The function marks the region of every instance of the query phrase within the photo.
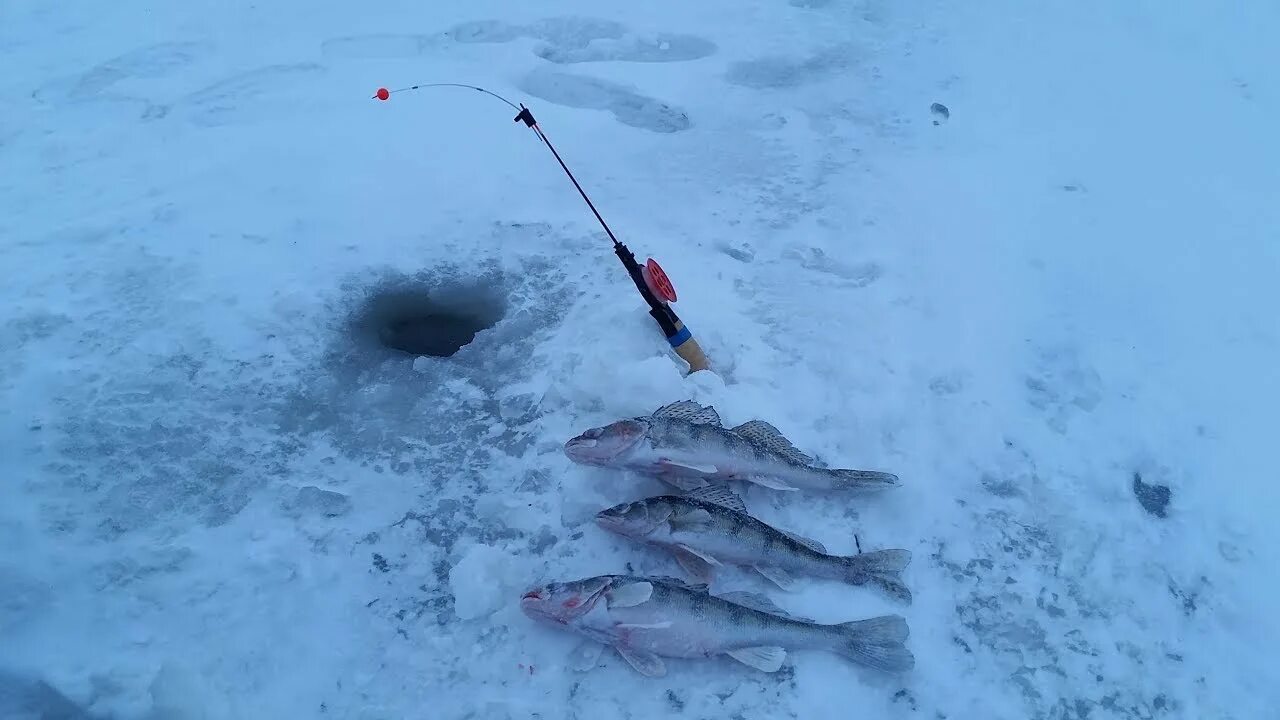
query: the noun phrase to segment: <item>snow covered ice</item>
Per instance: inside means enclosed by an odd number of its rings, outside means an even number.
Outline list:
[[[600,2],[160,3],[68,1],[0,7],[0,717],[211,718],[849,717],[922,718],[1267,718],[1280,702],[1275,408],[1280,402],[1280,138],[1276,3],[904,3],[815,0]],[[568,669],[574,638],[533,624],[518,611],[520,591],[542,581],[622,572],[674,574],[672,561],[594,528],[596,510],[661,489],[655,481],[573,466],[559,449],[576,432],[687,397],[716,407],[728,425],[760,417],[830,466],[887,468],[903,487],[858,501],[748,489],[751,513],[847,554],[863,548],[908,547],[912,606],[819,580],[782,595],[747,575],[726,577],[725,589],[766,590],[785,610],[831,623],[902,610],[918,666],[902,677],[878,675],[822,653],[797,653],[772,676],[727,661],[671,662],[667,678],[645,680],[611,655],[589,675]],[[678,308],[720,373],[683,378],[593,220],[544,148],[497,100],[447,88],[370,100],[373,90],[429,82],[472,82],[529,105],[613,227],[640,257],[659,257],[681,294]],[[493,322],[450,357],[415,356],[386,346],[367,321],[381,298],[426,290],[483,300]]]

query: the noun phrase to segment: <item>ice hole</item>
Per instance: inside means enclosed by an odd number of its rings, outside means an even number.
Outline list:
[[[494,326],[504,316],[504,304],[494,290],[483,285],[451,284],[440,287],[404,287],[388,288],[371,294],[360,325],[365,332],[374,334],[382,347],[416,356],[450,357],[472,341],[480,331]]]

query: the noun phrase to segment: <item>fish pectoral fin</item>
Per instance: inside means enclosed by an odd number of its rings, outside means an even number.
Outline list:
[[[748,475],[741,478],[755,484],[773,489],[787,491],[797,491],[797,488],[776,477],[764,475]]]
[[[716,568],[697,553],[688,551],[678,545],[671,547],[671,553],[690,576],[701,583],[710,583],[716,576]]]
[[[713,475],[717,473],[718,469],[716,465],[708,463],[697,463],[681,461],[663,460],[659,462],[665,469],[671,472],[682,473],[692,472],[707,475]]]
[[[672,621],[662,621],[655,623],[619,623],[615,624],[615,628],[628,630],[641,629],[666,629],[673,625]]]
[[[759,646],[736,649],[726,653],[731,657],[744,664],[764,672],[775,672],[779,670],[786,657],[786,651],[783,647],[771,646]]]
[[[688,492],[709,485],[706,481],[698,477],[691,477],[672,472],[662,472],[657,475],[659,479],[683,492]]]
[[[711,566],[718,566],[723,563],[717,560],[710,554],[696,549],[684,544],[679,544],[675,547],[696,557]]]
[[[703,583],[710,583],[714,575],[714,566],[698,555],[679,546],[671,546],[670,552],[685,571],[693,578]]]
[[[610,589],[607,593],[607,603],[609,608],[620,607],[632,607],[646,602],[651,596],[653,592],[653,584],[645,581],[631,583]]]
[[[672,531],[699,532],[710,530],[714,525],[714,520],[708,511],[698,508],[676,516],[669,516],[667,520]]]
[[[619,655],[631,665],[635,670],[648,677],[663,677],[666,673],[666,667],[662,659],[652,652],[619,644],[614,646]]]
[[[762,575],[774,583],[783,590],[790,590],[794,588],[795,581],[787,571],[779,567],[764,565],[755,565],[754,568]]]
[[[574,670],[580,672],[588,672],[597,666],[605,645],[594,640],[587,639],[583,641],[572,650],[567,659],[567,664]]]

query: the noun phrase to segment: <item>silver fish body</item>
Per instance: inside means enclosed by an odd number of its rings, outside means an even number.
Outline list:
[[[723,427],[714,408],[689,401],[682,401],[662,407],[650,416],[619,421],[604,427],[591,429],[567,442],[565,448],[566,455],[577,463],[631,470],[660,477],[683,489],[705,486],[708,481],[742,480],[781,490],[877,490],[898,484],[897,476],[886,472],[822,468],[815,465],[813,459],[797,450],[777,429],[764,421],[754,420],[732,428]]]
[[[753,568],[785,590],[791,587],[793,574],[834,579],[858,585],[870,583],[907,602],[911,602],[911,594],[899,574],[911,560],[908,550],[881,550],[850,556],[829,555],[820,543],[773,527],[751,516],[739,497],[725,487],[700,488],[682,496],[666,495],[617,505],[596,514],[596,523],[610,532],[667,549],[691,576],[702,582],[711,582],[715,566],[726,563]]]
[[[914,666],[914,659],[903,643],[909,633],[904,619],[897,615],[826,626],[787,615],[764,597],[747,593],[719,596],[710,595],[702,585],[688,585],[672,579],[606,575],[565,583],[554,583],[529,591],[521,600],[522,610],[533,619],[576,632],[594,643],[611,646],[638,671],[649,676],[661,676],[667,671],[661,658],[706,658],[724,654],[767,673],[779,669],[788,649],[817,649],[837,653],[855,662],[889,672],[902,672]]]

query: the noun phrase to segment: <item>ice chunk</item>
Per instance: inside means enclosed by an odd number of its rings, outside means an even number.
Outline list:
[[[336,517],[344,515],[350,510],[350,501],[348,497],[340,493],[321,489],[314,486],[305,486],[298,489],[294,495],[283,502],[285,513],[295,518],[305,515],[329,517]]]
[[[512,574],[512,558],[506,553],[490,546],[476,545],[468,549],[450,572],[449,581],[454,600],[455,613],[460,619],[467,620],[485,617],[496,611],[510,599],[509,585]]]
[[[598,386],[610,389],[609,408],[620,415],[648,415],[656,408],[685,395],[682,370],[675,361],[666,356],[651,356],[641,360],[608,364],[596,370],[594,380],[598,380]]]
[[[91,716],[57,690],[44,681],[11,673],[0,669],[0,717],[18,720],[29,718],[39,720],[56,718],[60,720],[91,720]]]
[[[726,397],[724,379],[712,371],[700,371],[689,374],[684,381],[692,388],[694,399],[704,405],[715,405]]]
[[[199,675],[192,669],[183,664],[170,661],[162,664],[150,685],[149,690],[152,700],[152,718],[170,720],[221,720],[232,717],[224,699],[209,690]]]

